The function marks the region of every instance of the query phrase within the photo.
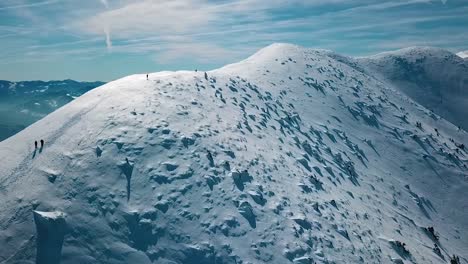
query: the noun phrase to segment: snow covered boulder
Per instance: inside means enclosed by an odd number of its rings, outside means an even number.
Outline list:
[[[311,258],[307,256],[302,256],[304,257],[299,257],[294,259],[293,262],[295,264],[309,264],[314,263],[312,258]]]
[[[253,190],[248,192],[249,194],[252,198],[257,204],[264,205],[266,203],[266,199],[264,198],[262,193],[260,191],[256,190]]]
[[[47,212],[33,211],[37,234],[37,243],[36,264],[56,264],[60,263],[61,254],[62,246],[64,238],[66,231],[66,227],[65,214],[61,212]]]
[[[313,227],[312,226],[311,223],[304,218],[299,217],[297,218],[293,218],[293,220],[303,228],[309,230]]]
[[[251,182],[253,178],[250,175],[247,170],[240,172],[236,170],[235,170],[231,172],[231,176],[235,184],[238,188],[240,191],[244,190],[244,184],[247,182]]]
[[[251,205],[246,201],[244,201],[240,203],[238,207],[239,212],[249,223],[252,228],[256,228],[256,217],[253,211],[253,209]]]

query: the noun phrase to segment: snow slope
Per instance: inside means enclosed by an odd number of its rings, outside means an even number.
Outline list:
[[[468,51],[464,51],[457,53],[458,56],[462,58],[468,58]]]
[[[382,75],[386,79],[395,87],[409,96],[415,101],[421,104],[451,122],[468,130],[468,119],[466,118],[468,101],[468,61],[463,59],[448,51],[436,48],[424,47],[414,47],[392,52],[388,52],[376,55],[369,58],[364,58],[359,61],[378,73],[376,75],[372,70],[369,74],[376,76]]]
[[[206,73],[201,72],[162,72],[151,74],[148,82],[145,75],[129,76],[92,90],[0,144],[0,263],[34,263],[36,257],[43,263],[96,263],[447,263],[454,254],[465,264],[468,259],[468,198],[467,153],[455,145],[468,142],[466,133],[395,89],[395,84],[369,74],[368,66],[328,51],[312,50],[286,44],[273,44],[244,61]],[[42,137],[46,143],[44,147],[35,151],[31,142]],[[433,226],[439,237],[437,241],[425,228]]]

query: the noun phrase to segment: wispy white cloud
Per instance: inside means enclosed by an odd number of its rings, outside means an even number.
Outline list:
[[[209,24],[210,22],[219,19],[214,13],[213,6],[202,0],[163,0],[161,1],[151,1],[133,2],[112,10],[106,10],[77,23],[76,28],[83,33],[93,35],[102,34],[104,31],[107,47],[112,47],[112,42],[111,38],[124,39],[139,37],[145,37],[151,35],[185,34],[194,31]]]
[[[291,5],[318,5],[328,3],[339,3],[346,2],[346,0],[333,0],[329,1],[319,0],[273,0],[269,1],[257,0],[238,0],[227,2],[216,2],[204,0],[168,0],[154,1],[147,0],[137,2],[124,0],[122,5],[114,9],[101,12],[79,21],[75,24],[75,28],[84,34],[95,35],[104,33],[107,47],[112,47],[111,37],[118,40],[133,40],[140,41],[175,36],[193,37],[221,35],[228,33],[244,32],[252,30],[267,29],[271,26],[266,24],[272,21],[272,16],[266,11]],[[191,39],[187,43],[200,43]],[[108,7],[107,1],[104,5]],[[265,25],[256,25],[260,23]],[[179,45],[181,43],[173,43]]]
[[[101,38],[93,38],[89,39],[82,39],[74,41],[61,42],[51,43],[50,44],[34,45],[28,46],[27,49],[41,50],[44,49],[54,49],[80,45],[94,43],[101,41]]]
[[[196,62],[201,63],[209,63],[215,61],[223,60],[228,61],[235,57],[239,58],[242,53],[243,56],[243,53],[237,50],[228,49],[216,44],[208,43],[199,43],[181,42],[179,43],[171,43],[171,44],[161,48],[156,54],[155,60],[164,63],[173,62],[171,61],[187,58],[194,58]]]
[[[458,22],[467,21],[468,4],[464,5],[450,0],[441,8],[443,1],[439,0],[279,0],[131,0],[110,1],[106,0],[82,0],[78,6],[76,1],[66,0],[2,0],[0,4],[0,14],[17,19],[17,23],[0,25],[0,56],[4,60],[47,60],[47,56],[51,58],[67,57],[71,60],[81,57],[120,58],[124,57],[154,59],[157,65],[182,65],[191,63],[217,65],[238,60],[260,48],[273,42],[288,42],[320,48],[332,49],[340,52],[363,55],[375,52],[412,45],[438,45],[458,50],[467,50],[468,37],[457,33],[463,31]]]
[[[77,23],[78,28],[85,33],[96,34],[101,34],[103,27],[109,27],[114,36],[123,38],[141,35],[145,35],[149,33],[182,33],[190,31],[200,26],[204,25],[214,18],[209,6],[203,1],[177,0],[163,0],[161,1],[146,1],[131,3],[116,9],[104,11]]]
[[[277,21],[269,11],[294,6],[318,6],[328,4],[346,4],[347,7],[327,12],[319,17],[345,17],[351,14],[359,18],[362,12],[369,12],[413,5],[430,3],[434,0],[399,0],[376,3],[371,1],[362,0],[354,1],[351,5],[345,0],[273,0],[269,1],[257,0],[238,0],[226,2],[199,0],[168,0],[154,1],[147,0],[138,2],[130,1],[122,1],[123,5],[115,9],[103,11],[77,22],[75,28],[85,34],[95,35],[104,33],[106,38],[106,45],[110,48],[111,37],[121,40],[132,39],[148,39],[161,36],[174,35],[206,35],[221,34],[253,30],[264,30],[275,29],[273,24],[281,26],[280,22],[291,22],[287,21]],[[315,16],[304,19],[302,26],[311,26],[324,23]],[[108,7],[107,1],[101,0],[106,7]],[[348,25],[342,25],[345,31]],[[288,26],[283,23],[283,30]],[[424,19],[417,16],[415,19]]]
[[[0,11],[4,10],[15,9],[19,9],[35,7],[43,6],[57,3],[61,0],[49,0],[45,1],[32,3],[26,3],[18,4],[14,5],[0,6]]]

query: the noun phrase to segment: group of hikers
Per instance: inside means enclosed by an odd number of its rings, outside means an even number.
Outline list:
[[[44,145],[44,141],[42,138],[40,141],[41,146],[41,150],[42,149]],[[38,142],[36,141],[34,142],[35,146],[35,149],[39,148],[38,147]]]

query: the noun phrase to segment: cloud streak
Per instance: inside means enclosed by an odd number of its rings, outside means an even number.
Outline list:
[[[45,1],[34,3],[30,3],[13,5],[7,6],[0,6],[0,11],[14,9],[20,9],[27,8],[44,6],[57,3],[61,0],[47,0],[49,1]]]

